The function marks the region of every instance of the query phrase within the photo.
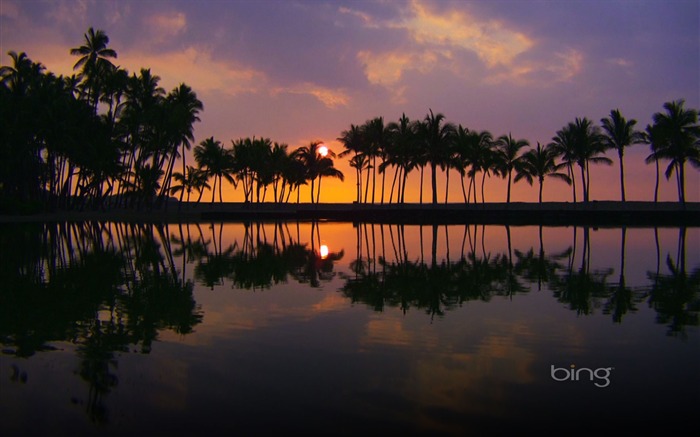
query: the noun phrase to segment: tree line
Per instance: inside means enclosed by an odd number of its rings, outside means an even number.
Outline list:
[[[481,203],[485,202],[485,182],[487,177],[498,176],[507,180],[507,204],[511,201],[511,184],[524,180],[531,185],[537,180],[539,188],[539,202],[542,202],[544,181],[548,178],[559,179],[572,187],[572,200],[577,203],[576,182],[579,173],[584,203],[590,200],[590,166],[594,164],[612,165],[613,161],[605,155],[609,150],[617,151],[620,179],[620,200],[626,201],[624,179],[624,151],[632,145],[648,144],[651,150],[645,161],[656,166],[654,201],[658,201],[660,162],[667,163],[665,175],[667,179],[675,175],[679,201],[685,203],[685,179],[686,163],[700,170],[700,129],[697,110],[684,108],[684,99],[663,104],[664,111],[653,114],[653,122],[643,130],[636,129],[637,120],[627,120],[618,109],[614,109],[597,125],[586,117],[576,119],[557,131],[550,143],[531,146],[527,140],[514,138],[511,133],[497,137],[487,130],[480,131],[447,121],[443,114],[430,111],[423,119],[411,120],[404,114],[395,122],[385,123],[384,117],[375,117],[360,125],[351,124],[338,139],[345,149],[339,156],[350,156],[350,166],[355,169],[357,182],[356,203],[404,203],[408,175],[416,169],[420,174],[419,202],[423,204],[423,185],[425,168],[429,168],[433,203],[438,203],[437,168],[445,174],[445,203],[447,203],[451,171],[459,173],[464,203],[479,202],[477,186],[480,185]],[[388,198],[385,198],[386,175],[393,168]],[[382,176],[377,199],[377,172]]]
[[[233,139],[229,148],[211,136],[194,147],[195,165],[187,165],[186,157],[194,142],[194,127],[204,106],[190,86],[183,83],[168,92],[159,86],[160,78],[145,68],[134,74],[114,64],[117,57],[104,30],[88,29],[82,44],[69,51],[77,58],[72,76],[56,76],[24,53],[8,52],[13,64],[0,67],[0,210],[11,212],[29,205],[57,208],[162,207],[171,195],[178,195],[181,204],[196,193],[198,203],[206,189],[211,190],[211,202],[223,202],[223,181],[243,190],[245,202],[289,202],[294,191],[299,202],[301,185],[310,185],[310,202],[319,203],[323,177],[344,180],[344,174],[333,165],[336,155],[318,140],[296,149],[263,137]],[[443,114],[430,112],[421,120],[411,120],[404,114],[395,122],[385,123],[383,117],[376,117],[342,131],[338,140],[345,150],[336,157],[347,157],[356,174],[356,203],[404,203],[408,174],[417,169],[420,173],[420,200],[423,204],[424,171],[429,167],[433,203],[438,203],[437,171],[445,173],[445,204],[452,171],[459,173],[464,203],[485,201],[485,178],[495,176],[507,179],[507,202],[511,201],[511,184],[524,180],[531,185],[538,181],[540,203],[545,179],[554,178],[571,185],[573,202],[577,202],[576,185],[579,178],[584,203],[590,200],[590,165],[613,163],[605,154],[616,149],[619,161],[621,201],[625,201],[624,150],[637,143],[651,146],[646,162],[656,166],[655,198],[657,202],[662,161],[666,165],[665,178],[675,177],[680,202],[685,202],[685,163],[700,169],[700,129],[697,110],[684,108],[684,99],[664,103],[664,111],[653,114],[653,122],[641,131],[636,129],[637,120],[628,120],[616,109],[598,125],[587,118],[577,118],[558,131],[549,143],[532,146],[527,140],[514,138],[510,133],[496,138],[491,132],[474,130],[447,121]],[[386,194],[387,175],[393,168],[390,191]],[[179,158],[182,171],[174,169]]]

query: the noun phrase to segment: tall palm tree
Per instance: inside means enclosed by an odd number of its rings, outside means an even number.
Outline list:
[[[231,170],[233,163],[231,152],[223,148],[221,142],[211,137],[206,139],[194,148],[194,156],[200,170],[204,171],[207,177],[214,177],[214,185],[212,189],[212,198],[211,202],[213,205],[217,184],[217,178],[219,183],[219,199],[222,203],[222,191],[223,179],[225,179],[235,186],[237,185],[234,179],[231,175]]]
[[[367,157],[363,152],[363,131],[361,126],[351,124],[350,129],[343,131],[337,140],[341,142],[345,150],[338,155],[338,157],[344,157],[351,153],[353,154],[351,161],[351,166],[356,169],[357,195],[356,202],[360,203],[362,198],[361,173],[368,165],[368,161]]]
[[[340,181],[344,181],[344,174],[339,170],[334,167],[333,159],[331,158],[335,156],[330,150],[327,156],[321,158],[318,163],[318,179],[319,179],[316,196],[316,203],[320,203],[321,183],[322,177],[330,177],[339,179]]]
[[[572,180],[567,174],[558,172],[559,167],[555,161],[557,153],[553,146],[550,145],[543,147],[538,141],[536,149],[531,149],[521,156],[521,164],[516,170],[516,175],[514,180],[515,184],[523,178],[532,186],[535,176],[539,183],[539,203],[542,204],[543,184],[545,177],[551,177],[559,179],[571,186]]]
[[[524,139],[515,140],[510,133],[507,135],[502,135],[496,142],[497,151],[496,152],[499,157],[498,161],[502,165],[501,172],[502,174],[507,175],[508,180],[507,191],[507,203],[510,204],[511,194],[511,182],[513,169],[518,170],[522,161],[520,156],[518,156],[520,149],[529,145],[528,141]]]
[[[621,202],[626,202],[624,178],[624,165],[623,161],[624,149],[628,146],[642,142],[642,135],[633,128],[637,122],[635,119],[627,120],[623,117],[619,109],[611,110],[609,117],[601,119],[601,124],[605,134],[603,141],[607,149],[617,149],[619,160],[620,176]]]
[[[381,204],[384,200],[384,190],[386,173],[381,170],[385,167],[377,164],[377,156],[385,161],[387,157],[387,150],[389,143],[389,136],[384,122],[383,117],[376,117],[367,121],[363,126],[363,137],[366,144],[366,151],[372,160],[372,203],[375,203],[376,181],[376,173],[378,168],[382,174],[382,181]]]
[[[668,180],[675,169],[677,180],[679,202],[685,204],[685,164],[687,160],[694,168],[700,168],[700,127],[698,123],[698,111],[694,109],[684,109],[684,99],[664,103],[665,113],[655,113],[653,117],[654,127],[661,142],[661,147],[657,152],[658,157],[671,161],[665,173]]]
[[[390,137],[391,149],[392,154],[391,158],[398,170],[399,182],[399,186],[397,192],[397,201],[403,204],[408,173],[418,164],[412,158],[415,152],[416,146],[416,123],[411,121],[404,113],[398,122],[392,122],[387,125]]]
[[[117,53],[112,49],[108,48],[109,38],[103,30],[96,30],[91,26],[84,35],[85,41],[84,45],[71,49],[69,54],[80,57],[74,66],[74,70],[80,69],[80,76],[84,79],[87,92],[87,102],[96,110],[99,99],[99,91],[101,86],[102,76],[115,68],[109,58],[117,59]]]
[[[438,165],[444,168],[447,163],[447,158],[449,154],[450,146],[453,140],[456,130],[454,124],[445,121],[445,116],[441,113],[435,114],[434,114],[431,108],[418,128],[422,131],[422,138],[426,152],[427,160],[430,164],[431,168],[432,203],[437,205],[437,177],[436,173]]]
[[[612,161],[609,158],[599,155],[605,151],[605,146],[602,140],[602,136],[598,127],[594,125],[587,117],[582,118],[576,118],[574,122],[570,122],[566,127],[559,131],[553,139],[556,148],[560,154],[563,161],[562,165],[567,165],[570,171],[574,162],[580,167],[583,196],[584,202],[589,202],[590,182],[590,163],[600,163],[611,165]]]
[[[661,137],[658,132],[658,130],[652,125],[648,124],[643,133],[643,142],[650,145],[651,154],[646,157],[645,162],[647,164],[654,162],[655,166],[655,178],[654,201],[656,204],[658,201],[658,197],[660,177],[660,170],[659,163],[660,157],[658,153],[663,148]]]
[[[297,149],[293,153],[294,157],[304,164],[306,171],[306,178],[311,181],[311,203],[314,203],[315,189],[315,181],[318,177],[322,166],[321,161],[323,158],[319,152],[319,148],[323,143],[319,141],[311,141],[308,146],[303,146]]]
[[[561,158],[561,162],[558,164],[558,168],[566,167],[567,171],[567,175],[570,179],[572,187],[572,193],[573,203],[577,203],[576,188],[573,167],[577,160],[574,142],[573,134],[569,124],[563,128],[557,131],[555,136],[552,138],[552,142],[547,145],[547,147],[552,149],[555,153],[557,157]]]

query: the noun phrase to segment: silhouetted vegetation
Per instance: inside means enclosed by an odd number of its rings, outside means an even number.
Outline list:
[[[271,186],[273,202],[288,202],[293,191],[304,185],[311,185],[311,203],[320,203],[321,181],[328,177],[344,180],[344,176],[333,164],[334,153],[315,140],[290,152],[288,145],[265,138],[242,138],[231,142],[231,149],[210,136],[194,148],[197,167],[186,165],[186,155],[194,140],[194,127],[204,106],[192,89],[183,83],[168,92],[159,86],[160,78],[146,67],[132,74],[115,64],[117,56],[103,30],[88,29],[82,44],[70,50],[70,54],[78,57],[71,77],[56,76],[22,52],[9,51],[12,64],[0,67],[0,212],[31,212],[46,208],[147,208],[167,206],[170,194],[179,194],[179,202],[190,201],[194,191],[199,202],[206,188],[222,203],[224,181],[243,189],[245,202],[264,202]],[[700,169],[700,129],[697,110],[684,108],[683,99],[664,103],[664,112],[656,113],[644,132],[635,131],[636,120],[628,120],[615,108],[599,127],[586,117],[576,119],[557,131],[549,144],[529,149],[529,141],[508,134],[497,137],[490,132],[474,130],[448,121],[443,113],[428,112],[422,120],[411,120],[404,114],[395,122],[385,123],[383,116],[372,118],[360,125],[353,124],[338,137],[345,150],[339,156],[347,156],[356,172],[356,202],[404,203],[409,173],[420,170],[420,200],[422,204],[424,171],[429,166],[433,204],[438,202],[437,169],[445,174],[445,203],[453,169],[460,174],[464,203],[477,202],[477,183],[481,183],[481,203],[485,202],[485,180],[493,175],[507,179],[506,203],[511,201],[511,184],[524,179],[529,183],[538,178],[541,202],[543,177],[551,175],[572,185],[573,201],[577,201],[575,173],[580,173],[580,188],[585,203],[591,199],[590,164],[612,164],[605,152],[615,149],[619,158],[621,201],[625,201],[623,153],[626,147],[642,143],[650,143],[652,152],[646,160],[658,166],[654,200],[658,198],[659,161],[667,161],[666,178],[676,177],[679,202],[685,202],[685,163]],[[385,189],[390,169],[394,169],[388,196]],[[174,171],[179,158],[183,170]]]

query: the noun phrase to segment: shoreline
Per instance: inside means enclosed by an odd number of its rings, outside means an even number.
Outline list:
[[[0,224],[16,223],[69,221],[159,222],[163,223],[202,222],[280,221],[279,220],[353,222],[406,224],[466,224],[559,225],[662,226],[700,226],[700,202],[689,202],[684,206],[678,202],[592,201],[588,203],[546,202],[541,204],[524,202],[476,204],[411,204],[297,203],[282,204],[264,203],[183,204],[181,209],[176,203],[169,204],[167,208],[147,210],[118,209],[102,211],[57,211],[26,215],[0,215]]]

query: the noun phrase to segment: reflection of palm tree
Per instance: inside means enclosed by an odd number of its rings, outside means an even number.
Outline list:
[[[666,263],[670,273],[666,275],[659,274],[657,267],[657,273],[647,272],[647,275],[653,282],[649,303],[657,312],[657,323],[667,323],[669,329],[668,334],[675,336],[680,334],[685,337],[685,326],[698,326],[700,321],[698,314],[700,310],[700,267],[696,267],[689,274],[686,269],[686,227],[679,228],[678,250],[676,261],[671,258],[670,253],[667,257]]]
[[[636,298],[634,290],[626,286],[625,277],[625,255],[626,233],[626,227],[621,228],[620,271],[618,284],[611,287],[611,296],[604,309],[604,313],[612,313],[612,318],[615,323],[621,323],[623,316],[629,312],[634,312],[638,309],[634,306],[642,298]]]

